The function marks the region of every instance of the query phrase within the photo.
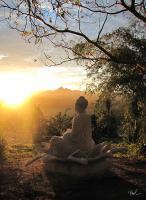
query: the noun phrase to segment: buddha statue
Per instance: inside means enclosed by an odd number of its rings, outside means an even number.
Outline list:
[[[93,148],[94,150],[95,144],[92,138],[91,115],[90,117],[90,115],[86,113],[87,105],[88,107],[88,102],[86,98],[82,96],[80,96],[77,100],[75,104],[75,108],[76,114],[73,119],[72,122],[72,129],[68,129],[65,133],[63,133],[61,137],[57,136],[52,137],[50,141],[49,146],[48,153],[53,155],[56,156],[62,157],[66,157],[76,150],[80,150],[82,152],[87,152],[92,151]]]
[[[118,153],[118,152],[123,153],[127,152],[127,148],[123,147],[121,147],[111,148],[111,147],[110,143],[104,142],[97,144],[95,144],[92,138],[92,132],[91,117],[90,115],[86,113],[86,110],[88,105],[88,101],[82,96],[81,96],[76,100],[75,107],[76,114],[74,117],[72,121],[72,129],[68,129],[65,133],[62,134],[62,136],[53,136],[50,141],[45,148],[41,149],[46,153],[42,155],[35,158],[27,163],[26,166],[30,165],[31,164],[37,160],[44,157],[44,161],[50,160],[53,159],[53,160],[57,158],[65,160],[65,159],[80,163],[81,164],[86,164],[91,161],[96,161],[100,159],[101,158],[107,158],[112,157],[113,154]],[[46,155],[47,152],[47,157]]]

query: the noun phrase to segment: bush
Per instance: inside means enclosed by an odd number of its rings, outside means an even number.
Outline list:
[[[72,116],[68,115],[68,113],[66,112],[63,113],[59,112],[56,116],[52,117],[48,122],[47,131],[47,136],[60,136],[69,128],[71,128],[72,122]]]
[[[100,142],[104,140],[114,140],[119,138],[118,134],[118,130],[120,123],[120,117],[117,115],[115,113],[112,109],[112,102],[110,98],[105,97],[100,99],[96,102],[96,104],[94,110],[94,112],[97,118],[97,126],[95,130],[94,131],[94,137],[93,137],[96,143]]]
[[[138,143],[146,143],[146,119],[145,115],[146,111],[145,104],[141,104],[134,99],[129,97],[124,97],[124,94],[121,98],[121,96],[114,98],[112,98],[112,102],[107,96],[103,97],[101,96],[96,103],[95,107],[95,111],[94,111],[97,118],[97,127],[95,131],[95,137],[97,137],[97,142],[99,142],[105,140],[119,141],[119,138],[121,141],[121,139],[128,144],[133,143],[137,144]]]
[[[0,136],[0,162],[4,161],[6,157],[6,140],[2,137],[4,136]]]
[[[145,125],[145,119],[143,117],[139,117],[139,119],[135,120],[132,116],[130,112],[128,111],[129,112],[125,112],[123,117],[121,125],[119,131],[122,138],[124,142],[129,143],[142,143],[146,141],[145,130],[144,123]]]
[[[60,112],[56,115],[52,117],[48,120],[47,121],[44,117],[41,121],[38,129],[36,133],[33,138],[34,144],[38,144],[38,146],[41,142],[45,142],[47,141],[53,136],[60,136],[69,128],[71,128],[72,120],[72,116],[71,116],[65,111],[64,113]]]
[[[144,159],[143,155],[141,153],[141,149],[142,145],[140,144],[136,144],[130,143],[132,144],[122,143],[117,143],[119,144],[114,143],[113,145],[112,143],[112,147],[127,147],[128,151],[124,154],[119,153],[115,154],[115,157],[124,158],[128,158],[129,160],[138,159]]]

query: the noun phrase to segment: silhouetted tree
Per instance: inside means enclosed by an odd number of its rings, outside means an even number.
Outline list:
[[[44,115],[39,106],[35,106],[34,111],[34,129],[33,138],[33,142],[36,144],[40,144],[44,139],[45,134],[46,136],[47,126],[47,121],[44,116]]]
[[[111,62],[105,62],[103,63],[99,62],[95,63],[92,67],[88,66],[87,68],[88,76],[91,80],[91,84],[88,85],[88,90],[92,92],[99,90],[103,93],[108,92],[108,93],[123,94],[129,98],[131,102],[129,105],[129,111],[133,120],[134,124],[134,129],[131,135],[133,142],[136,142],[140,136],[141,130],[143,125],[141,124],[142,119],[146,113],[146,92],[145,79],[144,79],[146,72],[146,41],[143,34],[137,34],[136,30],[131,28],[121,28],[117,30],[110,34],[105,35],[103,38],[111,43],[111,49],[113,49],[113,54],[119,57],[123,60],[129,60],[133,61],[128,64],[124,64]],[[92,50],[96,55],[96,52],[93,46],[90,46],[87,50],[87,52]],[[86,52],[86,48],[88,44],[86,43],[84,46],[84,55]],[[110,103],[111,102],[107,101],[107,106],[110,110]],[[116,38],[116,41],[113,39]],[[106,46],[106,41],[105,44]]]
[[[110,98],[108,97],[103,97],[101,96],[97,102],[97,104],[95,106],[95,111],[97,119],[97,127],[95,131],[94,132],[93,137],[96,143],[97,143],[106,138],[106,139],[110,139],[112,140],[118,138],[118,128],[119,124],[118,120],[119,120],[117,116],[112,112],[112,102]],[[100,114],[101,112],[101,116]]]

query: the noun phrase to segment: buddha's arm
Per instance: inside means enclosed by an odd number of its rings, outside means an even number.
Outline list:
[[[80,133],[81,130],[79,129],[81,128],[79,119],[77,118],[79,117],[74,117],[72,123],[72,134],[75,135],[79,133]]]

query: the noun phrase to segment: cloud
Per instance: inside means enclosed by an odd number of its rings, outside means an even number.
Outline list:
[[[2,58],[7,58],[9,56],[2,54],[0,54],[0,60],[4,59]]]
[[[10,29],[3,23],[3,26],[1,26],[0,31],[0,55],[0,66],[1,70],[3,67],[4,69],[12,67],[17,67],[19,68],[24,67],[35,66],[35,67],[43,65],[39,60],[39,58],[37,62],[34,62],[34,58],[36,59],[40,56],[42,49],[36,45],[32,44],[30,44],[23,39],[18,32],[15,31]],[[6,57],[7,57],[7,59],[3,59]]]

